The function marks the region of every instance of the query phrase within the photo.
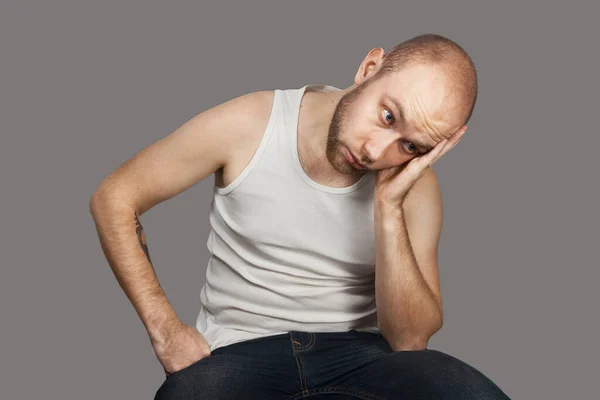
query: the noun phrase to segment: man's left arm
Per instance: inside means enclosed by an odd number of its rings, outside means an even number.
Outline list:
[[[443,326],[443,310],[440,289],[437,252],[443,218],[441,193],[434,171],[430,166],[408,193],[402,205],[396,205],[375,201],[375,222],[376,258],[375,278],[377,313],[381,333],[394,351],[425,349],[431,336]]]

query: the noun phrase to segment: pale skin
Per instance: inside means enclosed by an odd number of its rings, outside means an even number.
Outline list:
[[[146,238],[139,219],[142,214],[161,202],[174,197],[213,174],[219,176],[222,171],[228,170],[239,158],[237,151],[249,147],[249,141],[264,130],[269,114],[268,92],[254,92],[230,100],[206,110],[191,118],[170,134],[147,146],[108,175],[97,188],[91,197],[89,206],[105,256],[119,284],[134,307],[148,333],[154,351],[167,376],[211,355],[210,348],[204,336],[194,327],[186,325],[176,314],[158,280],[150,259]]]
[[[443,310],[440,289],[437,261],[437,246],[441,229],[441,201],[436,179],[430,166],[457,144],[466,130],[466,125],[451,136],[450,140],[445,139],[440,142],[428,153],[413,159],[405,165],[380,170],[377,177],[375,205],[376,267],[376,301],[378,305],[378,318],[381,331],[394,351],[426,349],[429,338],[443,325]],[[417,182],[421,183],[411,194],[411,201],[405,203],[409,191],[414,188]],[[427,178],[422,178],[427,172]]]
[[[313,171],[312,178],[330,186],[337,179],[344,186],[352,183],[367,170],[377,171],[375,203],[376,263],[376,298],[379,324],[382,334],[394,350],[425,349],[429,339],[443,324],[443,313],[437,259],[437,249],[442,225],[442,207],[441,196],[432,165],[455,146],[461,140],[467,129],[461,122],[465,111],[451,102],[446,85],[449,79],[443,72],[428,65],[417,65],[373,83],[356,99],[349,101],[332,145],[324,151],[322,136],[333,135],[327,123],[334,114],[333,108],[349,93],[376,73],[384,56],[383,49],[377,48],[372,50],[363,61],[355,77],[355,85],[342,91],[314,94],[306,100],[305,118],[311,121],[299,126],[299,148],[307,153],[305,159],[313,159],[313,167],[308,162],[304,170]],[[366,166],[361,169],[354,168],[344,155],[344,147]],[[313,154],[326,154],[320,161]],[[398,105],[403,109],[403,115],[401,119]],[[430,147],[429,152],[419,145]],[[397,99],[397,105],[390,97]]]
[[[378,171],[376,190],[376,287],[377,303],[386,305],[378,315],[383,335],[395,350],[422,347],[441,324],[442,313],[437,264],[437,243],[441,226],[441,199],[432,165],[458,143],[466,131],[453,107],[449,107],[444,84],[447,78],[436,69],[428,67],[415,67],[373,83],[350,103],[341,120],[337,140],[326,149],[327,138],[331,133],[331,120],[340,99],[374,74],[380,66],[384,55],[382,48],[372,50],[362,62],[351,87],[335,92],[305,94],[300,112],[298,132],[298,150],[303,168],[314,180],[333,187],[348,186],[365,172],[352,167],[342,150],[349,149],[372,171]],[[217,186],[226,186],[240,173],[254,153],[268,119],[273,91],[263,91],[241,96],[201,113],[184,124],[171,134],[148,146],[118,168],[105,179],[93,195],[90,204],[103,250],[116,277],[147,329],[153,349],[167,376],[211,355],[208,343],[196,328],[185,324],[177,317],[156,277],[139,217],[151,207],[178,194],[214,173]],[[383,96],[388,94],[397,98],[404,109],[405,122],[399,125],[396,107]],[[434,149],[422,156],[413,142],[421,142]]]

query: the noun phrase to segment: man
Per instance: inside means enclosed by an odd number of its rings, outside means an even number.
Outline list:
[[[107,260],[148,331],[154,350],[167,375],[155,399],[297,399],[308,397],[382,399],[508,399],[495,384],[475,368],[447,354],[426,347],[431,336],[442,327],[443,315],[437,260],[437,247],[442,225],[442,200],[432,164],[456,145],[465,133],[477,96],[477,75],[469,55],[451,39],[428,33],[399,44],[386,55],[380,47],[371,50],[361,64],[350,87],[343,90],[327,85],[307,85],[299,89],[262,91],[246,94],[204,111],[124,163],[101,183],[89,204]],[[155,205],[176,195],[214,173],[216,179],[209,221],[212,227],[207,244],[211,254],[201,295],[201,306],[195,328],[185,325],[176,315],[156,279],[139,216]]]

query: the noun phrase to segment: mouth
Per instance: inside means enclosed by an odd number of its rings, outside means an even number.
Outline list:
[[[366,169],[368,168],[361,163],[358,160],[349,150],[350,149],[346,149],[346,157],[349,162],[356,168],[361,169]]]

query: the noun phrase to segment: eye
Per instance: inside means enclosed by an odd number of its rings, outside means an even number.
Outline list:
[[[413,144],[409,142],[404,142],[408,145],[412,146],[413,150],[409,150],[408,149],[409,153],[414,154],[418,152],[418,148]],[[407,148],[407,146],[404,147]]]
[[[385,114],[384,118],[386,122],[393,125],[395,119],[393,115],[389,110],[385,109],[384,110]]]

